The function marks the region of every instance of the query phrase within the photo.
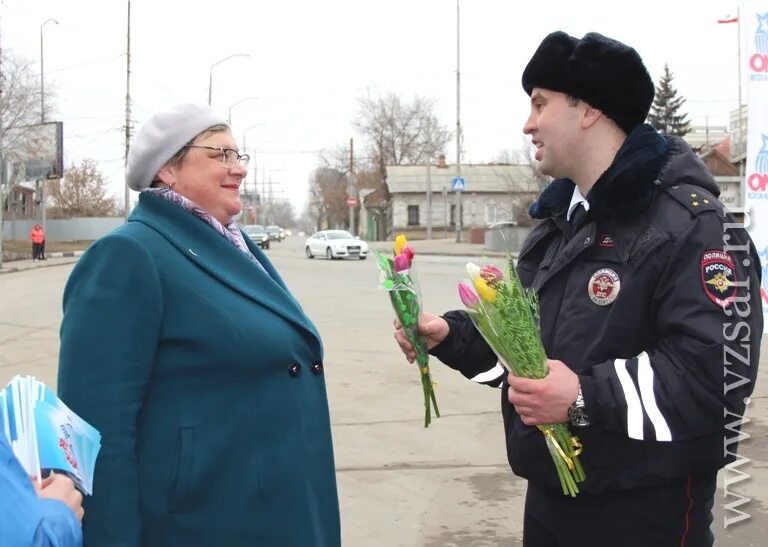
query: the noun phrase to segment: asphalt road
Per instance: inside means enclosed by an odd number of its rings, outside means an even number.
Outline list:
[[[442,417],[425,430],[418,370],[404,361],[392,338],[392,314],[386,294],[377,288],[378,274],[374,260],[306,260],[301,240],[294,238],[274,245],[267,252],[322,334],[337,466],[344,546],[426,546],[521,546],[525,482],[511,473],[506,462],[498,390],[473,384],[438,362],[432,363]],[[0,275],[0,383],[17,374],[33,374],[50,385],[55,383],[62,291],[72,264]],[[729,489],[750,499],[738,508],[750,517],[724,530],[724,515],[737,516],[723,507],[737,498],[724,495],[722,474],[715,502],[714,528],[718,545],[738,547],[765,545],[768,529],[768,374],[763,367],[744,430],[752,437],[742,443],[744,481],[729,484]],[[455,285],[464,275],[464,263],[477,257],[423,255],[416,257],[425,310],[439,312],[460,306]]]

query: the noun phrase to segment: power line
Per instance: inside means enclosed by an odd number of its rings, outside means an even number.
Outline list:
[[[73,70],[84,67],[102,63],[118,59],[126,55],[126,53],[121,53],[119,55],[92,61],[88,61],[80,64],[54,70],[48,70],[45,74],[51,74]]]

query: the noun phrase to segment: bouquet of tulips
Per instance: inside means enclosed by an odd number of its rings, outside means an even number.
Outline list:
[[[538,300],[534,291],[523,288],[511,257],[508,262],[506,275],[497,267],[490,265],[481,267],[472,263],[466,264],[471,284],[459,283],[459,294],[468,314],[475,326],[498,357],[501,364],[516,376],[537,379],[545,377],[548,372],[546,356],[540,337],[538,325],[539,321]],[[586,478],[578,457],[583,450],[578,438],[570,434],[567,424],[551,424],[537,426],[542,433],[556,468],[564,494],[574,497],[579,492],[577,484]]]
[[[421,311],[421,298],[417,283],[413,272],[412,265],[415,254],[412,247],[407,243],[405,236],[401,234],[396,237],[393,258],[377,252],[378,265],[381,272],[380,287],[388,291],[392,305],[404,332],[416,352],[416,362],[420,371],[424,400],[425,413],[424,426],[428,427],[431,422],[431,410],[433,406],[436,417],[440,417],[435,395],[434,387],[429,368],[429,357],[425,340],[418,332],[418,322]]]

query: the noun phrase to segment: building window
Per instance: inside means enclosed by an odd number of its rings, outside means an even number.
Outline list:
[[[486,204],[485,209],[485,223],[488,225],[494,224],[497,220],[496,213],[496,204]]]
[[[419,226],[419,205],[407,205],[407,226]]]

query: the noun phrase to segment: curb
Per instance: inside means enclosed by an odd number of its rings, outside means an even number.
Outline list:
[[[506,258],[509,251],[498,251],[482,249],[466,249],[462,250],[446,249],[420,249],[414,245],[414,249],[417,255],[442,256],[460,256],[469,257],[467,256],[482,257]],[[392,251],[389,246],[384,247],[373,246],[369,244],[369,250],[387,253]],[[517,258],[519,253],[517,252],[511,252],[513,258]]]
[[[54,267],[71,264],[77,261],[68,260],[64,261],[51,263],[38,263],[31,267],[3,266],[0,270],[0,275],[20,272],[43,268]],[[83,251],[75,251],[71,252],[66,252],[52,253],[48,254],[48,258],[76,258],[82,255]]]
[[[474,252],[455,252],[431,251],[419,250],[418,255],[437,256],[459,256],[468,257],[472,256],[477,257],[484,257],[505,258],[508,254],[496,251],[489,251],[484,253]],[[517,253],[513,253],[513,257],[516,257]]]
[[[54,258],[58,258],[77,257],[81,256],[85,251],[79,250],[81,251],[72,251],[62,252],[46,253],[47,257]]]

